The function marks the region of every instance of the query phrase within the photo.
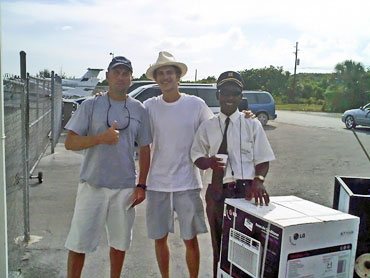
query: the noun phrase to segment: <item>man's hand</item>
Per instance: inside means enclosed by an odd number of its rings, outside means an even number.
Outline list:
[[[95,97],[101,96],[106,92],[97,92],[96,94],[95,92]]]
[[[145,191],[144,189],[140,187],[136,187],[136,188],[133,195],[133,200],[135,200],[131,207],[134,207],[144,201],[146,196]]]
[[[245,118],[256,118],[256,115],[250,110],[242,110],[242,113],[244,113]]]
[[[263,182],[258,179],[254,179],[250,188],[249,186],[248,188],[245,199],[247,200],[251,200],[254,196],[256,206],[257,205],[263,205],[264,202],[267,206],[269,203],[269,195],[266,190],[264,186]]]
[[[119,131],[116,130],[117,125],[118,125],[117,121],[114,121],[114,124],[103,133],[100,136],[100,144],[115,145],[118,143],[119,137]]]
[[[213,157],[208,158],[209,168],[217,172],[222,172],[224,171],[226,166],[225,163],[222,162],[222,158],[218,158],[215,156],[211,156]]]
[[[224,171],[226,167],[225,163],[222,162],[222,158],[218,158],[215,156],[211,156],[213,157],[201,157],[199,158],[194,162],[197,167],[203,170],[209,169],[210,168],[215,171],[222,172]]]

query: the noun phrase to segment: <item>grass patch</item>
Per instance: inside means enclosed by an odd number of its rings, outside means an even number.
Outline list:
[[[276,104],[276,110],[282,110],[297,111],[301,111],[318,112],[322,112],[322,109],[323,105],[315,104]]]

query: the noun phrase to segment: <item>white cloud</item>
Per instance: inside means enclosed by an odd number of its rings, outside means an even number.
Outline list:
[[[73,29],[72,28],[72,26],[66,25],[60,28],[62,29],[60,30],[65,31]]]
[[[370,39],[368,13],[370,9],[370,0],[334,1],[307,0],[298,2],[291,0],[280,1],[268,0],[255,1],[249,0],[235,0],[227,2],[219,0],[189,0],[185,2],[166,0],[159,2],[152,0],[144,0],[48,1],[6,1],[2,4],[3,42],[3,52],[5,71],[13,72],[18,70],[19,61],[16,57],[21,49],[26,50],[28,59],[34,58],[35,63],[28,63],[30,73],[34,73],[43,68],[62,68],[67,74],[78,76],[88,67],[100,67],[105,68],[110,58],[110,52],[127,56],[133,61],[135,75],[139,76],[145,71],[149,64],[155,61],[160,50],[171,51],[178,59],[188,63],[190,77],[198,68],[198,77],[218,74],[227,69],[239,70],[274,65],[292,71],[294,64],[294,42],[299,41],[299,56],[301,63],[297,70],[306,71],[324,69],[329,72],[337,63],[350,58],[370,65]],[[55,32],[60,30],[69,32]]]

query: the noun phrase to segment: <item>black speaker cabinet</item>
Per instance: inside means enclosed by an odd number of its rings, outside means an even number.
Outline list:
[[[357,278],[370,277],[370,178],[335,176],[335,183],[333,204],[333,208],[341,211],[347,213],[360,217],[360,221],[359,232],[355,265],[355,272],[354,277]]]

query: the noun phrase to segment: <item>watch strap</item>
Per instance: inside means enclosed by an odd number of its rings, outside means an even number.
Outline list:
[[[258,179],[263,182],[265,181],[265,177],[261,175],[257,175],[253,178],[256,179]]]
[[[147,185],[143,184],[137,184],[137,187],[139,187],[143,189],[144,190],[148,189],[147,188]]]

